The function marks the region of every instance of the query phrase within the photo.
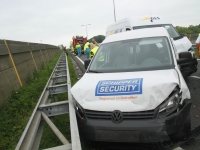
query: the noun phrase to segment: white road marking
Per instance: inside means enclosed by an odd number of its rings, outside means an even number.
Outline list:
[[[80,61],[83,65],[85,63],[77,56],[76,56]]]
[[[200,59],[196,59],[199,61],[200,61]]]
[[[196,76],[190,76],[194,78],[200,79],[200,77]]]

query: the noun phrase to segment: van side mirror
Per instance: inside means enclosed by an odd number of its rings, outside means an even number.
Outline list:
[[[182,66],[181,67],[185,66],[192,60],[192,56],[190,52],[182,52],[180,53],[179,54],[179,59],[177,61],[178,65]]]
[[[183,34],[179,34],[183,37],[185,37],[185,35]]]
[[[178,58],[177,63],[180,67],[180,70],[184,78],[189,76],[193,73],[197,71],[197,66],[198,62],[196,58],[193,58],[191,53],[189,52],[182,52],[180,53],[179,54],[179,60]]]
[[[180,60],[182,58],[192,59],[192,54],[189,52],[180,52],[179,55]]]
[[[89,59],[88,59],[84,61],[84,65],[85,69],[87,69],[89,65],[91,60]]]

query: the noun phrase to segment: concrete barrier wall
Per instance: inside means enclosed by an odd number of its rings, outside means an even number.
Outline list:
[[[10,93],[12,89],[17,89],[24,85],[28,77],[32,77],[34,71],[37,71],[42,69],[42,64],[46,65],[51,59],[57,55],[60,51],[59,47],[52,45],[34,43],[30,43],[17,41],[4,40],[0,40],[0,105],[2,105],[5,101],[7,97]]]

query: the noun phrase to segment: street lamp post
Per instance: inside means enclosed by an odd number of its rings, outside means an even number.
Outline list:
[[[113,1],[114,13],[114,17],[116,23],[116,18],[115,9],[115,5],[114,0]]]
[[[87,25],[83,25],[81,26],[86,26],[86,36],[88,39],[87,27],[88,25],[92,25],[90,24],[85,24]]]

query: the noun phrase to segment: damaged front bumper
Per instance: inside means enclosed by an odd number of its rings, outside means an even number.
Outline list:
[[[150,143],[170,141],[178,141],[186,139],[190,136],[191,127],[190,112],[191,103],[185,103],[179,112],[176,112],[168,116],[165,116],[158,114],[155,119],[144,119],[140,120],[134,119],[124,120],[118,124],[114,123],[109,119],[93,119],[85,117],[83,119],[78,116],[78,123],[80,135],[86,140],[91,141],[117,142],[121,142],[142,143]]]

